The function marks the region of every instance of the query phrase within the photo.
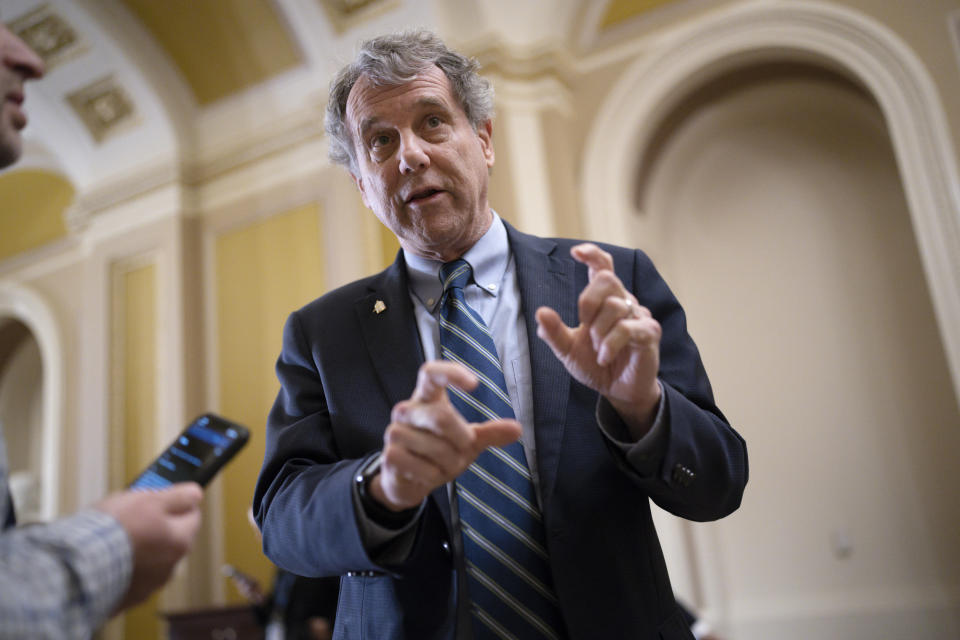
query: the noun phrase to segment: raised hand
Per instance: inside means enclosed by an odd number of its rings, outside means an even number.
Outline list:
[[[410,399],[397,404],[392,411],[391,422],[385,433],[380,472],[370,483],[371,496],[388,508],[397,511],[416,506],[432,491],[457,477],[489,446],[505,446],[519,439],[522,426],[514,419],[501,419],[478,423],[467,423],[449,400],[446,388],[450,384],[466,391],[472,390],[478,383],[476,376],[459,363],[438,360],[425,363],[420,369],[416,387]]]
[[[640,306],[613,271],[613,262],[610,254],[590,242],[572,247],[571,256],[589,267],[589,283],[579,296],[578,304],[580,324],[577,328],[567,327],[553,309],[542,307],[537,310],[538,336],[546,342],[574,378],[604,396],[628,425],[635,437],[642,436],[650,427],[658,405],[661,392],[657,380],[661,327],[645,307]]]

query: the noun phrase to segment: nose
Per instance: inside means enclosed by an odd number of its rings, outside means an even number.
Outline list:
[[[411,133],[404,136],[401,141],[401,147],[399,156],[400,160],[400,172],[405,175],[409,175],[426,169],[430,164],[430,159],[420,139],[415,135]]]
[[[0,24],[0,55],[3,65],[20,74],[25,79],[36,79],[42,77],[45,72],[45,66],[43,60],[25,42],[8,30],[5,25]]]

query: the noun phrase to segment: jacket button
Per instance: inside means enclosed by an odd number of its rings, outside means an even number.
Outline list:
[[[447,556],[451,556],[451,550],[449,541],[445,540],[444,539],[441,543],[441,547],[444,552]]]
[[[672,478],[674,482],[682,487],[686,487],[690,485],[696,476],[696,475],[692,470],[680,463],[678,463],[673,467]]]

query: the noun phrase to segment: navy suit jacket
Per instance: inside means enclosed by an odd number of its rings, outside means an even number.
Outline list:
[[[574,380],[536,333],[535,310],[544,305],[554,308],[569,327],[578,325],[577,299],[589,280],[586,267],[572,259],[568,251],[576,241],[538,238],[506,226],[516,265],[531,359],[537,464],[553,579],[570,638],[686,639],[692,637],[678,611],[651,516],[648,498],[675,515],[697,521],[721,518],[738,508],[747,478],[746,446],[717,408],[697,350],[688,334],[682,309],[643,251],[600,245],[613,255],[617,276],[662,325],[660,377],[666,395],[666,434],[661,451],[628,461],[602,433],[596,422],[597,393]],[[263,533],[264,552],[280,567],[304,576],[342,575],[335,638],[454,639],[458,599],[456,573],[463,560],[452,553],[449,501],[444,486],[431,493],[417,527],[416,540],[408,559],[399,566],[383,566],[362,543],[351,487],[363,464],[379,451],[393,405],[411,396],[423,357],[402,255],[385,271],[334,290],[289,315],[276,371],[282,387],[268,419],[265,461],[255,489],[254,508]]]

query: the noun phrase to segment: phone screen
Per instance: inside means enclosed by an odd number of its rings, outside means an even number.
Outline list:
[[[210,481],[219,469],[241,449],[249,438],[249,431],[245,428],[213,414],[205,414],[196,419],[178,437],[129,487],[140,489],[162,489],[178,482],[193,481],[203,485]]]

